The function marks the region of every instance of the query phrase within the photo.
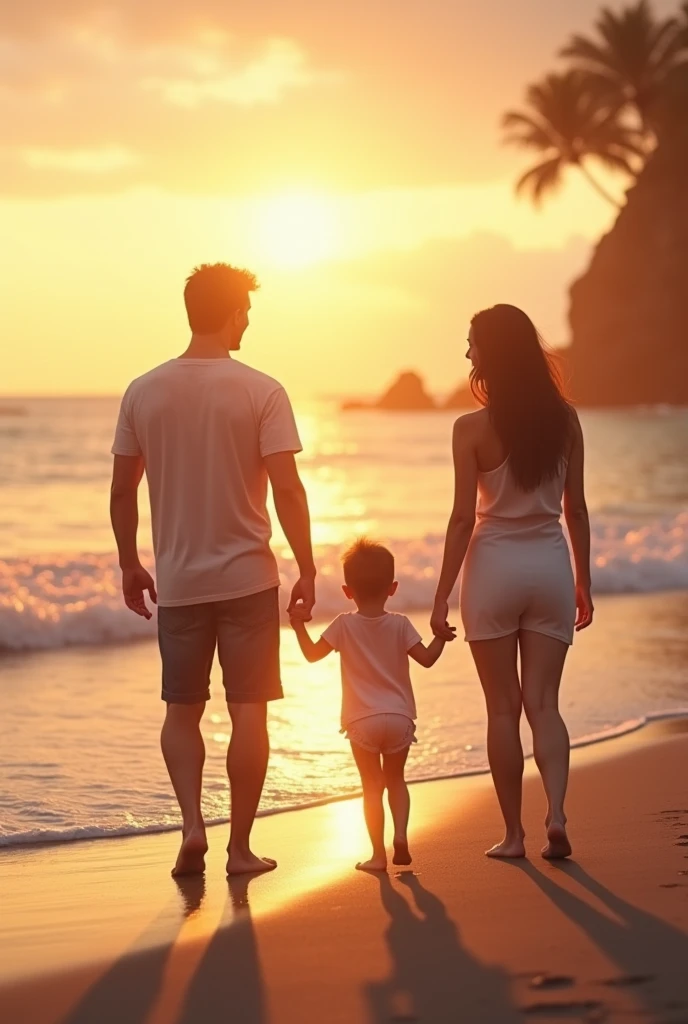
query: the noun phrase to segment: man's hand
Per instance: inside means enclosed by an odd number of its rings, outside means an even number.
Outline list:
[[[147,606],[144,597],[144,592],[148,591],[152,602],[157,604],[157,595],[153,578],[141,565],[133,568],[122,570],[122,589],[126,606],[138,615],[150,620],[152,617],[152,613]]]
[[[293,587],[287,612],[291,619],[298,619],[304,622],[312,620],[312,612],[315,602],[315,576],[301,576]]]

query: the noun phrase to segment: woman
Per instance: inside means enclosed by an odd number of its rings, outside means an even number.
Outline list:
[[[564,807],[568,778],[570,744],[567,730],[557,706],[564,662],[575,631],[589,626],[594,616],[590,588],[590,531],[583,484],[583,438],[577,414],[564,399],[554,367],[544,351],[534,325],[522,311],[510,305],[499,305],[476,314],[470,327],[468,357],[472,363],[471,388],[483,409],[459,418],[453,430],[455,493],[431,624],[434,635],[450,640],[454,629],[448,625],[448,601],[462,566],[461,612],[466,634],[484,692],[488,717],[487,746],[489,763],[507,831],[504,840],[486,852],[491,857],[523,857],[525,852],[521,810],[523,758],[519,727],[522,708],[532,729],[534,755],[548,799],[547,842],[541,853],[548,859],[570,856]],[[575,586],[568,548],[561,526],[562,499],[575,562]]]

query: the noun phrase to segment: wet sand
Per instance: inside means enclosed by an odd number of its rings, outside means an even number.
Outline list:
[[[276,873],[227,883],[223,876],[225,828],[212,829],[206,879],[176,884],[168,875],[179,837],[172,834],[7,851],[0,858],[1,1019],[8,1024],[198,1024],[231,1020],[245,1024],[315,1024],[397,1021],[484,1022],[583,1020],[685,1022],[688,1018],[688,739],[685,721],[675,721],[575,752],[569,805],[575,859],[555,866],[539,858],[544,801],[531,764],[524,792],[529,859],[511,863],[489,861],[482,853],[500,835],[499,815],[486,778],[449,780],[413,786],[414,868],[375,877],[353,871],[354,860],[366,850],[358,800],[264,818],[256,824],[256,849],[281,860]]]

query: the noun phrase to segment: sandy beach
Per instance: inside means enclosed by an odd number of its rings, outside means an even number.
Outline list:
[[[226,828],[211,829],[207,876],[178,885],[167,875],[179,839],[176,833],[7,851],[2,854],[2,979],[0,1017],[9,1024],[200,1024],[228,1019],[248,1024],[314,1022],[587,1020],[688,1021],[688,737],[685,720],[653,725],[625,737],[575,751],[569,803],[574,860],[553,866],[539,858],[543,798],[531,764],[524,794],[529,860],[503,864],[485,859],[482,851],[500,835],[499,815],[487,778],[478,776],[413,786],[414,869],[377,877],[355,873],[351,865],[366,846],[358,799],[258,819],[255,847],[280,859],[275,874],[227,883],[223,871]]]

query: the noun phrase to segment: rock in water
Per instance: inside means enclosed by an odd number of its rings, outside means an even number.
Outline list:
[[[611,231],[599,243],[586,273],[571,288],[570,320],[573,342],[565,355],[571,372],[572,399],[587,405],[688,404],[688,75],[677,81],[658,134],[660,142],[627,197],[627,202]]]
[[[476,408],[478,404],[472,393],[468,384],[461,384],[449,396],[443,404],[442,408],[449,410],[471,410]]]
[[[433,399],[426,391],[421,377],[413,372],[403,372],[375,404],[376,408],[387,410],[412,411],[435,409],[435,403]]]

